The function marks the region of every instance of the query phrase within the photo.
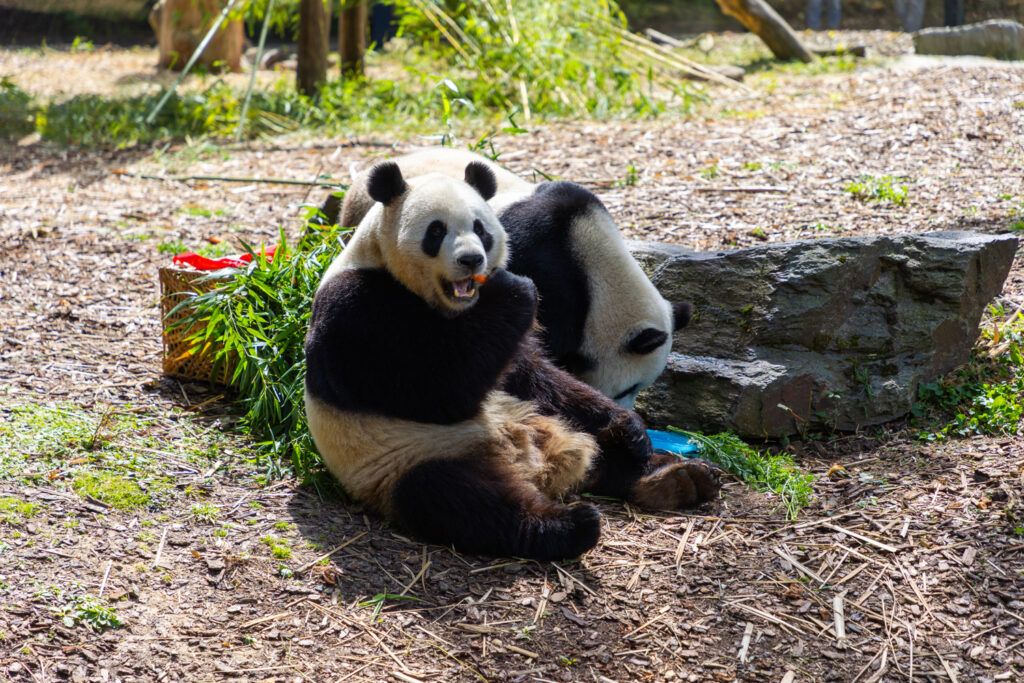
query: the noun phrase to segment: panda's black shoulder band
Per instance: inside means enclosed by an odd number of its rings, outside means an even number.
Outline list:
[[[367,187],[368,194],[376,201],[386,205],[406,191],[407,187],[398,164],[393,161],[386,161],[375,165],[369,172]]]
[[[493,172],[484,162],[474,161],[468,164],[465,170],[465,182],[476,189],[485,201],[489,200],[495,195],[497,188],[497,183]]]

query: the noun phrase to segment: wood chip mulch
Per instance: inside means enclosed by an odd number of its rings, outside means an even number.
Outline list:
[[[0,495],[35,501],[42,511],[30,520],[0,523],[0,678],[15,681],[708,681],[1015,681],[1024,679],[1024,445],[1018,435],[923,443],[903,424],[884,430],[789,445],[802,465],[817,475],[815,503],[791,524],[774,498],[729,481],[715,504],[688,513],[652,515],[607,502],[601,545],[576,562],[540,564],[464,556],[407,539],[377,519],[286,481],[259,483],[252,467],[223,456],[215,470],[189,470],[169,456],[166,475],[204,490],[204,502],[220,510],[216,525],[197,521],[185,494],[160,509],[121,513],[75,495],[59,477],[47,486],[0,480]],[[848,74],[750,79],[755,95],[710,89],[714,102],[692,118],[641,123],[566,123],[496,140],[507,166],[583,182],[598,192],[628,236],[716,250],[790,239],[954,229],[1000,232],[1024,217],[1024,67],[987,61],[905,59]],[[325,171],[344,178],[350,165],[380,152],[383,140],[293,139],[235,147],[179,147],[153,157],[140,151],[82,152],[35,144],[0,148],[0,430],[16,404],[57,403],[101,414],[111,407],[150,414],[161,450],[173,453],[182,408],[211,424],[231,421],[226,406],[207,387],[161,378],[156,269],[170,260],[157,245],[178,241],[193,247],[212,239],[275,240],[280,223],[294,234],[301,202],[322,200],[322,190],[254,183],[154,181],[121,172],[312,179]],[[100,633],[61,624],[40,595],[45,586],[62,586],[113,599],[126,625]],[[900,176],[908,186],[907,206],[857,200],[842,188],[862,174]],[[1001,295],[1008,308],[1024,304],[1024,265],[1019,258]],[[290,538],[294,556],[278,560],[260,539],[269,534]],[[138,541],[143,522],[157,540]],[[836,462],[851,476],[826,476]]]

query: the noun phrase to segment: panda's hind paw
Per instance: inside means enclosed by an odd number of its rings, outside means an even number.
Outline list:
[[[677,509],[681,507],[692,507],[716,498],[721,485],[720,479],[721,471],[718,467],[702,459],[694,458],[671,463],[644,476],[633,485],[630,500],[643,507],[654,509]]]

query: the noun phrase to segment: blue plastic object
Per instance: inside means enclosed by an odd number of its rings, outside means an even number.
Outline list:
[[[681,434],[656,430],[646,430],[651,440],[654,450],[666,452],[681,455],[689,455],[697,453],[699,449],[698,445],[694,443]]]

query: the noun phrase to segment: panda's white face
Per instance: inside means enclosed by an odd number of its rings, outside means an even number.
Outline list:
[[[493,211],[479,193],[467,184],[439,174],[430,174],[410,179],[410,187],[404,197],[384,209],[384,225],[389,224],[393,232],[382,244],[387,267],[398,280],[438,310],[454,315],[468,309],[477,301],[479,284],[495,268],[503,266],[507,259],[506,235]]]
[[[581,351],[591,365],[578,373],[581,379],[628,409],[632,409],[638,393],[653,383],[664,369],[671,346],[674,323],[672,306],[659,293],[630,254],[612,218],[603,207],[597,206],[579,216],[573,221],[572,234],[576,253],[588,275],[590,310],[585,323]]]

